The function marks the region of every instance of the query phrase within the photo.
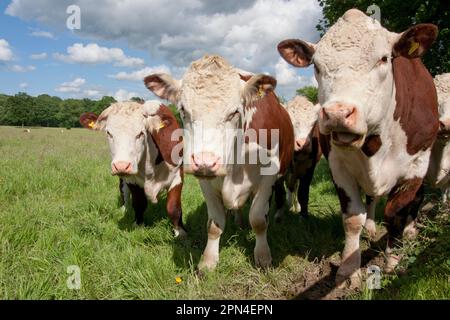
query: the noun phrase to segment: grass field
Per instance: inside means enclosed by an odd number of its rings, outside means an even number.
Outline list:
[[[405,271],[400,275],[382,276],[382,289],[339,293],[333,288],[331,279],[342,248],[344,237],[337,199],[330,181],[326,162],[322,161],[316,173],[311,192],[311,218],[300,220],[296,214],[288,214],[281,224],[270,223],[268,235],[273,257],[273,268],[265,272],[254,268],[253,257],[254,236],[249,228],[239,229],[229,216],[225,233],[221,240],[220,262],[217,269],[200,279],[196,275],[195,269],[206,243],[206,207],[197,180],[187,175],[182,197],[184,221],[190,237],[186,240],[174,240],[169,220],[165,216],[165,197],[146,211],[144,227],[133,227],[133,210],[129,207],[124,214],[118,206],[118,180],[109,173],[109,153],[106,140],[102,133],[79,129],[65,130],[63,134],[60,129],[31,129],[31,133],[24,133],[21,128],[0,127],[0,299],[268,299],[302,299],[343,297],[353,299],[449,299],[450,249],[448,208],[437,202],[429,214],[432,218],[423,218],[420,239],[406,244]],[[70,290],[66,284],[69,265],[78,265],[81,271],[81,290]],[[382,262],[382,241],[369,250],[367,240],[363,244],[366,263]],[[378,218],[380,231],[382,218],[380,207]],[[434,200],[438,195],[430,194],[427,200]],[[176,277],[181,277],[182,283],[176,283]]]

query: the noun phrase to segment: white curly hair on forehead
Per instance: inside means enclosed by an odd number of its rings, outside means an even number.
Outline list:
[[[443,73],[445,74],[438,75],[434,78],[434,82],[436,87],[438,98],[439,108],[439,112],[442,117],[445,114],[449,116],[450,116],[450,73]]]
[[[143,105],[139,103],[132,101],[126,101],[122,102],[116,102],[112,104],[101,113],[98,118],[93,128],[95,130],[103,130],[105,127],[105,121],[108,117],[112,115],[137,116],[142,113],[142,109]]]

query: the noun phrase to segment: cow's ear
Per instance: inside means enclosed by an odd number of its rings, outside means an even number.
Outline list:
[[[156,102],[150,101],[152,102],[146,102],[143,106],[143,114],[147,131],[153,134],[166,127],[168,127],[172,124],[172,120],[170,117],[164,116],[164,114],[160,112],[160,108],[167,107],[162,104]]]
[[[262,74],[251,76],[244,84],[242,97],[245,105],[253,101],[263,97],[267,93],[275,89],[277,83],[276,79],[268,75]]]
[[[312,61],[312,57],[315,52],[315,45],[301,40],[295,39],[289,39],[283,41],[279,43],[277,48],[281,57],[285,60],[290,64],[296,67],[306,67],[310,65]]]
[[[421,57],[432,45],[436,39],[438,35],[438,27],[433,24],[419,24],[410,28],[401,34],[396,42],[393,47],[393,56],[396,57],[402,56],[409,59]]]
[[[180,81],[173,79],[170,75],[166,74],[158,73],[160,74],[152,74],[144,78],[144,82],[146,87],[157,96],[161,98],[169,101],[174,104],[178,103],[180,92]]]
[[[81,114],[79,121],[82,126],[83,127],[91,130],[95,130],[96,128],[97,121],[99,117],[95,113],[89,112]]]

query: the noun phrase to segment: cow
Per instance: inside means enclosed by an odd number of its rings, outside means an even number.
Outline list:
[[[277,211],[275,215],[275,220],[280,221],[284,212],[283,208],[284,204],[285,192],[283,181],[286,185],[287,189],[288,208],[293,208],[295,212],[300,212],[300,217],[308,217],[309,188],[314,174],[315,167],[322,155],[319,142],[319,130],[317,122],[320,108],[320,106],[312,103],[306,98],[302,96],[296,96],[285,105],[293,124],[295,136],[294,156],[290,166],[286,174],[275,186],[275,195]],[[292,196],[296,190],[298,184],[297,196]],[[300,208],[297,207],[300,203]]]
[[[182,150],[181,136],[177,139],[172,139],[172,134],[176,135],[179,126],[174,116],[168,107],[157,101],[148,101],[144,104],[129,101],[113,103],[98,116],[93,113],[86,113],[81,115],[80,122],[84,127],[89,129],[105,131],[107,135],[112,159],[111,166],[111,172],[125,182],[131,194],[131,200],[135,215],[135,221],[138,225],[142,225],[144,221],[144,215],[148,202],[157,203],[157,197],[163,190],[167,190],[167,200],[166,207],[168,215],[173,224],[176,237],[185,237],[186,233],[182,220],[181,194],[183,182],[182,159],[180,154]]]
[[[269,204],[273,184],[287,169],[291,161],[294,147],[294,137],[293,128],[288,114],[282,106],[274,92],[276,81],[272,76],[262,74],[252,75],[242,74],[222,57],[215,55],[206,55],[192,63],[181,80],[176,80],[166,74],[154,74],[147,76],[144,80],[146,87],[160,98],[166,99],[177,106],[183,120],[185,130],[184,139],[184,171],[197,177],[206,201],[208,216],[207,226],[208,238],[207,244],[198,267],[200,271],[214,269],[219,261],[219,241],[225,227],[226,217],[226,209],[237,210],[243,206],[249,197],[253,196],[249,214],[250,225],[255,233],[256,241],[254,253],[256,267],[266,268],[271,265],[272,259],[267,239]],[[260,155],[256,160],[252,157],[256,154]],[[241,156],[237,158],[235,152]]]
[[[402,235],[415,236],[414,222],[423,197],[423,181],[427,171],[432,147],[436,139],[439,125],[436,91],[432,77],[422,63],[420,58],[437,38],[438,28],[431,24],[418,24],[399,34],[389,31],[357,9],[350,9],[331,27],[317,44],[291,38],[278,44],[278,51],[287,62],[296,67],[305,67],[313,64],[319,90],[318,96],[321,107],[319,115],[319,128],[322,135],[321,142],[322,151],[328,160],[340,203],[345,233],[345,242],[341,263],[336,276],[338,286],[359,286],[361,282],[360,272],[361,258],[359,243],[360,235],[364,225],[372,236],[377,231],[374,221],[375,207],[378,199],[383,196],[388,197],[384,212],[384,219],[387,230],[386,262],[385,271],[392,272],[401,258],[393,252]],[[366,195],[366,204],[361,199],[361,192]]]
[[[427,175],[427,181],[434,187],[441,189],[443,202],[446,203],[450,198],[450,73],[447,73],[436,76],[434,80],[438,96],[440,122],[440,126],[437,140],[432,150],[429,169]]]

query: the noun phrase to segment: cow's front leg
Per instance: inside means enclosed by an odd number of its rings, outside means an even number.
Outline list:
[[[379,199],[378,197],[366,196],[366,199],[367,217],[364,227],[366,230],[370,240],[374,240],[376,237],[376,227],[375,218],[376,206]]]
[[[137,224],[138,225],[142,225],[144,222],[144,213],[147,207],[148,202],[147,199],[144,189],[137,185],[132,184],[128,184],[128,188],[130,191],[132,199],[132,205],[135,212],[135,220]]]
[[[361,277],[360,268],[361,264],[360,241],[361,232],[365,223],[366,217],[365,207],[360,198],[358,186],[354,183],[349,183],[342,187],[336,186],[337,191],[343,215],[343,223],[345,234],[345,246],[342,255],[341,263],[336,276],[336,284],[339,286],[345,286],[345,281],[350,280],[350,287],[359,287],[361,283]]]
[[[272,192],[272,186],[277,177],[267,176],[261,179],[259,190],[256,193],[251,206],[249,214],[249,218],[251,226],[255,234],[256,241],[255,245],[254,254],[255,262],[256,266],[264,268],[271,266],[272,260],[270,249],[267,240],[268,216],[270,206],[269,202]]]
[[[442,201],[445,205],[450,199],[450,185],[448,185],[443,188],[442,189]]]
[[[276,222],[280,222],[282,219],[284,215],[286,193],[284,185],[284,180],[285,179],[281,178],[274,184],[273,188],[273,192],[275,196],[276,212],[274,217]],[[269,205],[270,207],[270,202]]]
[[[417,232],[415,228],[415,222],[419,208],[423,200],[423,179],[419,178],[415,178],[403,182],[395,187],[389,195],[384,213],[384,217],[388,234],[388,238],[386,250],[386,261],[385,272],[389,273],[393,271],[401,259],[401,256],[395,254],[393,250],[402,236],[410,238],[415,236]]]
[[[201,271],[205,269],[210,270],[214,269],[219,261],[219,249],[220,237],[224,230],[226,221],[226,215],[222,199],[221,193],[213,188],[209,181],[203,180],[199,180],[200,185],[206,201],[208,214],[207,228],[208,236],[207,244],[203,254],[202,259],[198,267]]]
[[[182,218],[181,194],[182,190],[182,182],[172,188],[168,191],[166,209],[167,209],[167,213],[174,226],[174,231],[175,237],[185,238],[187,234],[184,228]]]
[[[301,209],[300,214],[303,217],[308,217],[309,213],[308,209],[309,197],[310,187],[313,177],[315,168],[315,164],[313,164],[310,168],[309,167],[304,175],[300,177],[298,191],[298,200],[300,204]]]

